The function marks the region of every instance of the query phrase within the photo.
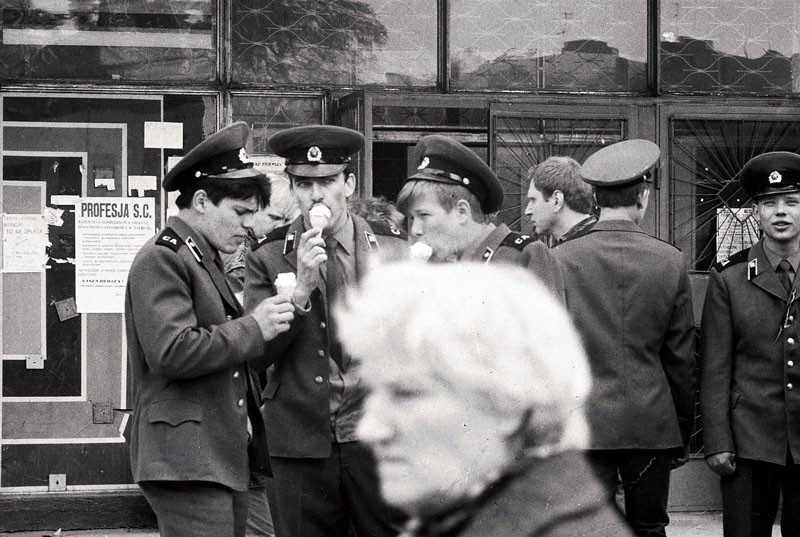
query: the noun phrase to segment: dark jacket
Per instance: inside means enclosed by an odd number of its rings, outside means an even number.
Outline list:
[[[270,453],[273,457],[322,458],[330,456],[331,446],[330,395],[329,374],[330,338],[324,293],[317,288],[310,297],[311,309],[307,314],[297,313],[288,332],[280,335],[265,345],[265,352],[253,365],[260,370],[267,368],[266,383],[263,389],[264,406],[263,410],[267,425]],[[245,309],[249,311],[264,299],[275,294],[274,282],[278,273],[297,271],[297,242],[304,229],[302,217],[298,217],[292,224],[276,230],[261,241],[257,247],[246,256]],[[381,223],[369,223],[357,216],[351,215],[354,223],[356,247],[356,275],[358,279],[367,271],[374,257],[391,260],[407,257],[408,247],[405,238],[397,229]]]
[[[494,228],[488,236],[478,243],[470,246],[461,257],[461,261],[473,261],[489,263],[502,263],[524,267],[530,269],[563,303],[564,297],[564,283],[562,273],[559,265],[546,245],[530,236],[511,231],[505,224],[500,224]]]
[[[581,453],[569,452],[542,459],[528,462],[519,470],[491,487],[474,503],[435,519],[410,522],[412,529],[400,537],[630,537],[634,534],[612,505],[598,498],[606,498]]]
[[[701,381],[700,398],[704,429],[703,434],[706,455],[723,452],[734,452],[739,457],[784,465],[788,444],[795,461],[800,461],[800,324],[797,299],[790,302],[759,241],[751,248],[733,255],[728,261],[716,264],[710,273],[701,326]],[[794,291],[798,293],[796,277]]]
[[[678,448],[688,445],[695,415],[696,365],[694,354],[694,324],[690,286],[686,262],[681,252],[672,245],[647,235],[631,220],[600,220],[587,234],[558,245],[552,251],[561,264],[565,278],[567,306],[584,341],[593,376],[593,388],[586,406],[591,432],[591,449],[657,449]]]
[[[131,462],[134,480],[198,480],[219,483],[236,490],[247,490],[250,469],[263,472],[268,466],[263,423],[258,410],[257,391],[248,388],[251,377],[245,360],[263,355],[264,343],[258,323],[250,316],[242,317],[238,303],[227,286],[220,265],[215,264],[218,254],[203,237],[179,218],[171,218],[166,229],[143,246],[131,264],[126,291],[125,312],[128,357],[132,374],[133,408],[130,442]],[[248,444],[248,413],[254,430],[253,442]]]

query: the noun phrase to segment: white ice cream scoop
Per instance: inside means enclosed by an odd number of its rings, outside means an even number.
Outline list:
[[[313,228],[321,230],[326,227],[331,217],[331,211],[327,206],[319,204],[312,207],[309,212],[310,223]]]
[[[275,282],[275,286],[277,294],[287,299],[291,299],[293,295],[296,284],[296,275],[292,272],[278,273]]]
[[[415,242],[410,248],[410,255],[412,259],[425,262],[429,260],[433,252],[432,248],[428,244],[421,242]]]

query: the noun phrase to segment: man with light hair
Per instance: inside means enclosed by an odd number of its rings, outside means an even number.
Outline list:
[[[580,174],[580,164],[570,157],[552,156],[530,169],[528,173],[530,184],[527,195],[528,203],[524,213],[529,216],[534,230],[540,237],[547,238],[551,244],[557,244],[586,234],[597,221],[597,217],[592,213],[593,195],[591,187],[584,182]]]
[[[343,346],[353,357],[370,392],[358,430],[359,438],[371,445],[376,453],[383,497],[412,516],[404,535],[445,535],[629,536],[626,524],[608,503],[593,501],[600,489],[580,451],[587,443],[588,430],[583,409],[591,384],[586,357],[565,310],[543,284],[522,267],[466,263],[421,265],[413,262],[385,265],[367,276],[359,289],[337,313]]]

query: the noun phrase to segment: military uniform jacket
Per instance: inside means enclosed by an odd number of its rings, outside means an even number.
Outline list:
[[[326,458],[331,453],[330,384],[330,342],[324,293],[318,288],[310,296],[311,310],[307,313],[296,312],[289,331],[266,343],[266,351],[254,366],[261,370],[266,369],[266,383],[263,389],[264,411],[271,456],[301,458]],[[259,242],[246,256],[245,309],[249,311],[266,298],[276,294],[274,282],[278,273],[297,272],[297,243],[305,228],[302,217],[298,217],[292,224],[278,229]],[[371,257],[386,260],[398,259],[409,256],[405,235],[383,223],[369,223],[355,215],[351,215],[355,230],[355,251],[356,277],[360,278],[367,271]]]
[[[250,471],[263,472],[269,467],[263,425],[253,391],[247,388],[252,379],[245,360],[263,355],[264,343],[259,326],[251,316],[241,317],[241,310],[226,283],[221,269],[214,262],[217,254],[201,235],[179,218],[171,218],[166,229],[143,246],[132,263],[126,288],[125,315],[129,362],[131,367],[134,408],[130,441],[133,476],[136,482],[147,480],[199,480],[220,483],[236,490],[247,490]],[[248,412],[253,430],[253,441],[248,443]]]
[[[461,258],[462,261],[473,261],[489,263],[503,263],[529,268],[563,303],[564,297],[564,283],[561,269],[548,247],[543,243],[530,236],[511,231],[505,224],[500,224],[494,228],[488,236],[478,243],[467,248]]]
[[[632,537],[633,533],[611,504],[597,499],[605,496],[590,467],[580,453],[568,452],[532,462],[495,486],[499,490],[491,490],[474,505],[437,521],[427,521],[417,528],[412,527],[417,521],[411,521],[412,529],[399,537]]]
[[[686,262],[681,252],[673,246],[646,234],[632,220],[600,220],[587,234],[558,245],[552,250],[562,266],[565,281],[567,306],[583,339],[593,375],[593,387],[586,405],[591,432],[590,448],[595,449],[663,449],[687,446],[693,425],[696,382],[696,363],[694,355],[694,325],[691,294]]]
[[[725,262],[715,265],[710,273],[701,326],[701,380],[700,397],[706,455],[723,452],[734,452],[739,457],[785,465],[788,444],[795,461],[800,460],[800,354],[800,320],[798,316],[797,277],[791,303],[764,251],[762,243],[758,242],[751,248],[738,253]]]

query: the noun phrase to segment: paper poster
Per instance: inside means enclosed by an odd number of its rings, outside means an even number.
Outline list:
[[[144,122],[144,148],[156,148],[179,149],[183,149],[183,124],[179,122]]]
[[[155,233],[155,200],[151,198],[81,198],[75,207],[76,273],[76,303],[78,313],[122,313],[124,309],[124,295],[128,271],[135,255],[141,247]]]
[[[38,214],[9,214],[3,213],[3,272],[39,272],[43,270],[47,260],[48,230],[47,222],[44,215]]]
[[[282,176],[288,179],[285,173],[285,164],[286,158],[272,155],[248,155],[248,160],[254,163],[254,168],[265,174]]]
[[[752,216],[752,208],[726,208],[717,209],[716,256],[717,263],[723,261],[733,254],[752,245],[759,240],[759,233],[757,224]]]
[[[157,190],[157,178],[153,175],[139,176],[141,175],[128,175],[128,196],[144,197],[146,190]]]

